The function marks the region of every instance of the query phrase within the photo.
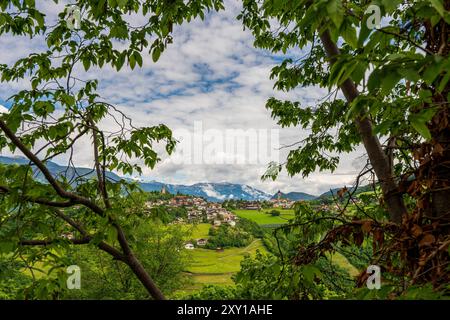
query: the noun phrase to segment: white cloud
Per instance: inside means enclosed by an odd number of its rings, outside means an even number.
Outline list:
[[[221,200],[225,199],[225,196],[217,192],[212,185],[208,184],[207,184],[203,186],[202,185],[202,189],[208,197],[212,197],[217,198]]]

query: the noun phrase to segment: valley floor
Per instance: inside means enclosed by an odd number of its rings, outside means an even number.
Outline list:
[[[189,277],[187,286],[179,291],[189,293],[200,289],[205,285],[213,284],[216,285],[233,285],[232,276],[240,270],[240,264],[246,255],[255,255],[257,250],[265,254],[267,251],[260,239],[256,239],[251,244],[246,247],[240,248],[227,248],[222,251],[200,248],[196,248],[192,250],[187,250],[189,258],[189,265],[185,272],[186,276]],[[209,237],[208,233],[211,225],[206,223],[200,223],[192,227],[191,238],[196,239],[203,238],[207,239]]]
[[[209,249],[197,248],[188,251],[189,260],[189,265],[184,274],[188,277],[188,284],[177,293],[181,294],[186,293],[188,294],[199,290],[205,285],[233,285],[232,276],[240,270],[240,264],[246,255],[255,255],[258,250],[263,253],[268,253],[261,239],[256,239],[249,246],[242,248],[229,248],[219,251]],[[240,217],[249,219],[256,222],[262,226],[270,226],[283,224],[288,222],[294,215],[293,210],[280,210],[281,215],[274,217],[267,213],[271,208],[259,211],[255,210],[234,210],[233,212]],[[332,257],[333,262],[347,270],[351,276],[357,276],[358,270],[348,262],[346,258],[339,253],[335,253]],[[208,232],[211,225],[206,223],[202,223],[193,226],[191,237],[194,239],[203,238],[208,238]]]
[[[233,210],[231,211],[239,217],[248,219],[253,221],[257,223],[262,226],[267,225],[278,225],[287,223],[290,219],[294,218],[294,210],[290,209],[275,209],[280,212],[280,216],[273,216],[268,212],[275,210],[272,208],[268,209],[262,209],[261,211],[255,210]]]
[[[191,292],[202,288],[202,286],[210,284],[219,285],[233,285],[232,276],[234,274],[240,270],[240,264],[246,255],[255,255],[257,250],[263,253],[267,252],[261,240],[257,239],[252,242],[249,246],[242,248],[233,248],[225,249],[221,252],[217,252],[216,250],[202,249],[198,249],[190,250],[189,254],[191,259],[191,263],[186,271],[186,275],[190,277],[191,283],[181,291]]]

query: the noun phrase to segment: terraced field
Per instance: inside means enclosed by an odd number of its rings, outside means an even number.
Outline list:
[[[215,250],[196,248],[193,250],[186,250],[190,260],[189,265],[185,271],[186,276],[189,277],[190,284],[178,292],[188,293],[199,290],[205,285],[211,284],[218,285],[234,285],[231,276],[240,270],[240,264],[245,255],[255,255],[257,250],[266,254],[267,251],[260,239],[257,239],[248,246],[244,248],[229,248],[219,252]],[[235,212],[238,216],[248,218],[262,225],[269,225],[286,223],[288,219],[292,218],[294,214],[292,210],[283,210],[280,217],[273,217],[269,214],[252,210],[236,210]],[[204,223],[193,226],[186,225],[186,228],[192,228],[192,233],[189,239],[208,238],[209,224]],[[332,261],[344,268],[354,277],[358,272],[347,260],[346,258],[338,253],[334,253]]]
[[[258,250],[262,252],[267,252],[261,240],[257,239],[248,246],[243,248],[229,248],[219,252],[215,250],[203,249],[198,248],[189,251],[189,255],[192,260],[189,267],[187,269],[188,272],[205,274],[203,273],[232,273],[240,270],[240,263],[245,255],[253,255]]]
[[[188,252],[191,262],[186,270],[186,274],[192,281],[192,283],[181,291],[188,292],[198,290],[204,285],[210,284],[223,285],[231,285],[234,283],[231,279],[232,275],[240,270],[240,263],[243,259],[245,255],[254,255],[258,249],[265,254],[266,250],[261,240],[257,239],[248,246],[243,248],[229,248],[219,252],[215,250],[212,250],[197,248]]]

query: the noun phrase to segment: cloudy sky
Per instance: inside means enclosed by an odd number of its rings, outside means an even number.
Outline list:
[[[100,95],[134,119],[135,125],[148,126],[164,123],[173,130],[181,145],[172,157],[162,156],[163,160],[152,170],[146,170],[143,179],[160,181],[168,183],[191,184],[198,182],[229,182],[246,184],[272,194],[279,189],[285,192],[300,191],[317,194],[327,191],[331,187],[338,187],[351,183],[364,162],[362,150],[346,155],[342,155],[339,169],[335,172],[318,172],[305,179],[298,177],[289,178],[284,171],[276,181],[261,181],[260,177],[266,169],[269,160],[258,156],[258,163],[238,163],[239,154],[230,150],[221,150],[221,134],[226,141],[227,129],[257,130],[279,136],[279,146],[288,145],[302,139],[307,133],[299,128],[280,128],[265,107],[266,100],[272,96],[300,101],[304,105],[313,105],[328,93],[323,89],[311,87],[298,89],[290,93],[274,92],[273,81],[269,79],[270,70],[283,57],[274,55],[269,52],[253,48],[253,38],[248,30],[244,31],[240,22],[235,19],[240,10],[240,0],[226,0],[226,11],[208,14],[205,21],[197,20],[174,29],[174,41],[155,65],[149,56],[144,56],[144,66],[140,69],[124,68],[118,73],[109,68],[103,68],[101,72],[94,70],[87,73],[80,69],[78,76],[84,79],[95,78],[100,79]],[[203,136],[203,146],[215,149],[215,159],[229,159],[224,164],[192,163],[185,161],[175,161],[185,158],[186,154],[183,148],[187,132],[194,134],[195,125],[210,133],[210,138]],[[30,52],[44,50],[42,39],[20,39],[3,36],[0,40],[0,63],[13,63],[18,57],[25,56]],[[88,142],[77,146],[75,162],[80,166],[93,166]],[[17,90],[28,87],[27,83],[2,84],[0,91],[0,104],[10,107],[6,99]],[[270,154],[282,163],[289,149],[274,150],[277,144],[268,143]],[[56,7],[52,1],[42,1],[43,10],[50,16],[61,10],[61,5]],[[64,163],[64,155],[56,161]]]

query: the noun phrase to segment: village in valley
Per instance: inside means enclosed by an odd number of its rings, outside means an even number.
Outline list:
[[[147,199],[145,203],[145,210],[150,217],[154,217],[166,225],[179,226],[179,230],[186,231],[180,244],[179,250],[186,256],[189,261],[184,271],[188,283],[180,292],[194,292],[206,285],[233,285],[232,277],[240,270],[242,261],[248,256],[255,256],[258,252],[265,254],[277,248],[276,242],[271,235],[274,229],[288,223],[294,219],[298,210],[297,205],[304,203],[318,211],[339,213],[347,200],[345,196],[348,192],[339,194],[334,190],[315,198],[304,199],[298,198],[294,200],[292,194],[284,194],[280,190],[270,197],[258,200],[247,200],[228,197],[220,202],[193,194],[170,193],[167,186],[163,185],[158,189],[147,192]],[[359,199],[355,197],[352,201],[359,203]]]
[[[221,203],[209,202],[202,198],[185,195],[176,195],[169,200],[161,199],[151,202],[153,201],[146,202],[147,208],[151,209],[156,206],[164,206],[184,208],[187,210],[187,219],[180,217],[177,218],[175,222],[194,222],[207,221],[216,226],[219,226],[223,223],[227,223],[231,226],[235,226],[237,218],[233,213],[222,207]],[[165,194],[164,187],[160,193]]]
[[[172,223],[186,224],[207,223],[216,228],[222,226],[235,227],[240,218],[227,207],[226,203],[212,202],[208,201],[201,197],[179,194],[175,195],[171,195],[163,185],[159,193],[160,197],[146,202],[146,209],[149,210],[159,207],[180,208],[186,211],[185,217],[177,216]],[[291,209],[295,202],[291,200],[282,198],[280,190],[274,199],[259,201],[250,201],[240,200],[234,209],[260,211],[269,208],[276,208],[284,210]],[[197,246],[201,247],[206,245],[209,240],[205,238],[195,239],[195,244],[189,241],[185,245],[185,249],[193,249]]]

